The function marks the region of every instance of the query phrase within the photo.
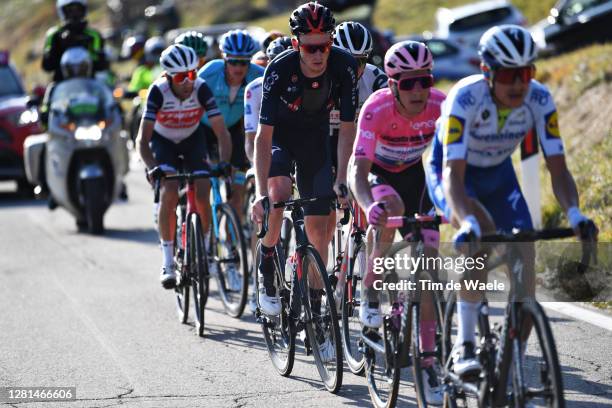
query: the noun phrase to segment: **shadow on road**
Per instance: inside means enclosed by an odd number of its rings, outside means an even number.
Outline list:
[[[134,241],[140,242],[157,243],[159,242],[158,234],[156,230],[152,228],[142,228],[126,229],[106,228],[105,230],[104,237],[112,239]]]
[[[46,201],[42,200],[37,200],[33,199],[25,198],[20,194],[16,192],[0,191],[0,208],[5,207],[46,207]]]

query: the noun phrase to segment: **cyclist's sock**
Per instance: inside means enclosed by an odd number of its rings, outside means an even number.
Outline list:
[[[274,264],[273,266],[274,247],[267,247],[262,244],[260,246],[260,260],[258,268],[263,278],[263,284],[266,291],[266,296],[275,296],[276,292],[276,289],[274,285]]]
[[[162,256],[163,266],[166,267],[172,267],[174,264],[173,255],[174,257],[174,242],[172,241],[167,241],[161,240]]]
[[[436,322],[435,320],[430,321],[422,320],[420,322],[420,334],[421,348],[423,352],[431,352],[435,350],[435,344]],[[422,362],[423,367],[430,367],[434,361],[434,357],[425,357]]]
[[[457,303],[458,321],[458,327],[457,344],[462,344],[468,341],[475,345],[475,331],[477,320],[477,313],[479,302],[471,302],[459,300]]]

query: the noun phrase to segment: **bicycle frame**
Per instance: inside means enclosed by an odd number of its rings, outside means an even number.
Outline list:
[[[214,235],[219,237],[219,221],[217,215],[217,207],[223,204],[224,202],[221,196],[220,185],[221,187],[221,181],[216,177],[210,177],[211,186],[211,190],[213,197],[211,205],[212,221],[212,227],[214,230]],[[234,235],[234,231],[230,230],[232,242],[236,240],[236,236]],[[226,183],[226,188],[229,189],[230,183]]]

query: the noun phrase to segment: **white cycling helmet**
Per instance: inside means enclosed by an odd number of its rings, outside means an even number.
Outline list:
[[[163,51],[160,58],[160,65],[167,73],[172,74],[194,70],[198,69],[198,58],[194,50],[190,47],[180,44],[173,44]]]
[[[537,55],[537,48],[529,31],[522,27],[517,25],[500,25],[487,30],[482,36],[479,43],[479,54],[484,65],[491,69],[495,69],[501,67],[518,67],[527,66],[533,63]]]
[[[83,47],[71,47],[64,52],[60,60],[60,68],[64,79],[67,79],[75,77],[91,77],[93,65],[88,51]]]
[[[373,48],[373,41],[370,32],[360,23],[348,21],[350,22],[344,22],[336,26],[334,36],[334,44],[357,57],[362,56],[364,57],[369,55]]]
[[[432,53],[424,43],[420,42],[407,40],[395,44],[386,52],[384,62],[384,68],[385,72],[389,78],[395,78],[405,72],[416,70],[432,69],[433,65],[433,60]]]
[[[59,16],[62,22],[66,22],[66,17],[64,13],[63,8],[69,5],[74,4],[78,4],[82,5],[85,9],[85,14],[87,10],[87,0],[57,0],[56,4],[56,8],[58,16]]]

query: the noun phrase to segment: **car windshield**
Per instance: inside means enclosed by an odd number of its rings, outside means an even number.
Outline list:
[[[79,79],[72,79],[61,82],[53,91],[51,99],[51,111],[59,113],[66,114],[72,118],[97,120],[103,118],[109,109],[114,103],[113,97],[109,90],[100,82],[94,79],[77,78]]]
[[[465,31],[485,26],[492,26],[502,21],[512,14],[509,7],[503,7],[472,15],[456,20],[450,25],[450,30],[456,32],[461,31]]]
[[[0,97],[11,96],[21,96],[25,94],[24,90],[22,86],[14,72],[9,66],[0,66]]]

